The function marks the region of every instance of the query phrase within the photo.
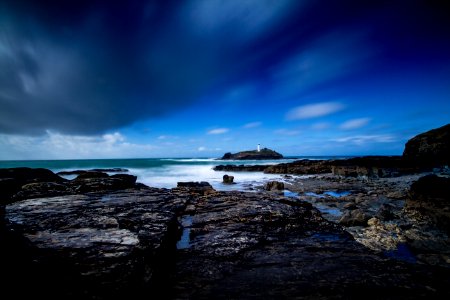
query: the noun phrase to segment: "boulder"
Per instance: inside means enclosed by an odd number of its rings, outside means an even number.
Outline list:
[[[268,191],[280,191],[284,190],[284,184],[283,182],[275,181],[270,181],[266,183],[265,188]]]
[[[226,174],[223,177],[223,183],[226,184],[233,184],[234,182],[233,183],[234,179],[234,176],[230,176]]]

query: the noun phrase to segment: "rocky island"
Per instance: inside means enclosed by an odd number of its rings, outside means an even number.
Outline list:
[[[233,154],[229,152],[224,154],[221,160],[267,160],[282,159],[283,155],[273,150],[266,148],[262,148],[264,149],[253,150],[243,151],[236,153]]]
[[[448,298],[450,274],[449,219],[449,173],[442,147],[425,147],[422,141],[421,148],[406,151],[415,155],[415,160],[404,157],[371,157],[337,161],[298,161],[294,163],[271,166],[271,170],[285,175],[283,182],[269,182],[254,192],[219,192],[206,182],[180,182],[176,188],[166,189],[152,188],[136,182],[136,176],[125,174],[110,175],[97,171],[81,172],[75,179],[67,180],[46,169],[14,168],[1,170],[0,258],[4,295],[53,299],[119,299],[126,298],[203,299],[255,299],[268,298],[343,299],[368,297],[379,299]],[[420,159],[421,149],[434,149],[436,155],[444,158],[436,163]],[[440,139],[425,138],[433,143],[446,144]],[[308,173],[308,177],[294,175]],[[439,136],[447,136],[438,130]],[[413,142],[406,147],[415,147]]]

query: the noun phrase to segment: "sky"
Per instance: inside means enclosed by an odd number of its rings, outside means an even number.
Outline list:
[[[112,158],[191,157],[221,157],[223,153],[254,149],[259,144],[288,156],[359,155],[401,155],[406,141],[417,134],[450,123],[450,12],[444,1],[432,0],[377,1],[289,0],[214,0],[156,1],[42,0],[38,1],[2,0],[0,4],[0,160]]]

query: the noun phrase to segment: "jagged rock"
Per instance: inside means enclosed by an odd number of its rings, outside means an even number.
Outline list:
[[[0,175],[9,176],[14,176],[11,178],[0,178],[0,191],[2,203],[8,203],[24,199],[43,197],[59,196],[71,194],[94,192],[132,188],[136,186],[137,177],[132,175],[124,174],[116,174],[111,176],[102,172],[88,172],[80,174],[76,179],[70,181],[63,178],[46,169],[17,168],[0,170]]]
[[[105,194],[71,195],[59,197],[24,200],[7,206],[5,211],[6,227],[14,238],[6,241],[11,249],[8,256],[0,258],[2,263],[2,273],[8,275],[7,282],[2,275],[4,285],[1,290],[4,294],[6,287],[14,291],[15,295],[28,294],[46,296],[45,299],[120,299],[126,297],[134,298],[141,295],[144,287],[156,290],[165,285],[154,278],[174,262],[174,246],[179,235],[177,218],[177,214],[184,209],[188,200],[187,196],[171,194],[157,189],[149,189],[144,191],[130,190]]]
[[[233,154],[228,152],[223,155],[222,160],[264,160],[281,159],[284,157],[279,153],[277,153],[277,152],[267,148],[264,148],[259,151],[256,150],[244,151]]]
[[[22,167],[20,168],[14,168],[0,169],[0,205],[4,204],[9,203],[13,201],[14,195],[19,192],[23,185],[31,183],[41,183],[46,182],[63,183],[67,181],[67,180],[55,174],[51,171],[46,169],[38,168],[28,168]]]
[[[265,188],[268,191],[280,191],[284,190],[284,184],[283,182],[275,181],[270,181],[266,183]]]
[[[439,128],[431,130],[416,136],[411,139],[406,143],[403,155],[406,159],[413,160],[417,163],[422,163],[433,166],[450,165],[450,124],[448,124]]]
[[[234,179],[234,176],[230,176],[225,174],[223,177],[223,183],[226,184],[233,184],[234,182],[233,183]]]

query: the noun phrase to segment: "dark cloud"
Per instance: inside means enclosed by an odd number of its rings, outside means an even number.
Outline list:
[[[341,1],[337,4],[332,1],[249,0],[223,1],[208,0],[178,1],[31,1],[11,0],[0,3],[0,132],[9,133],[39,134],[49,129],[69,133],[97,133],[124,126],[138,120],[160,116],[188,105],[202,96],[251,79],[266,74],[284,62],[288,62],[307,50],[310,43],[338,27],[349,27],[363,24],[367,28],[376,26],[374,38],[393,45],[398,52],[404,47],[416,45],[410,35],[419,31],[426,40],[427,33],[436,26],[410,28],[414,18],[423,6],[420,1],[413,1],[405,13],[411,18],[403,25],[394,20],[402,15],[391,15],[386,1]],[[397,28],[398,39],[391,35],[382,33],[388,26]],[[436,1],[425,8],[433,12],[441,11]],[[394,12],[401,12],[402,8],[394,5]],[[442,19],[443,14],[437,14],[437,21]],[[422,23],[430,21],[432,17],[426,17]]]

